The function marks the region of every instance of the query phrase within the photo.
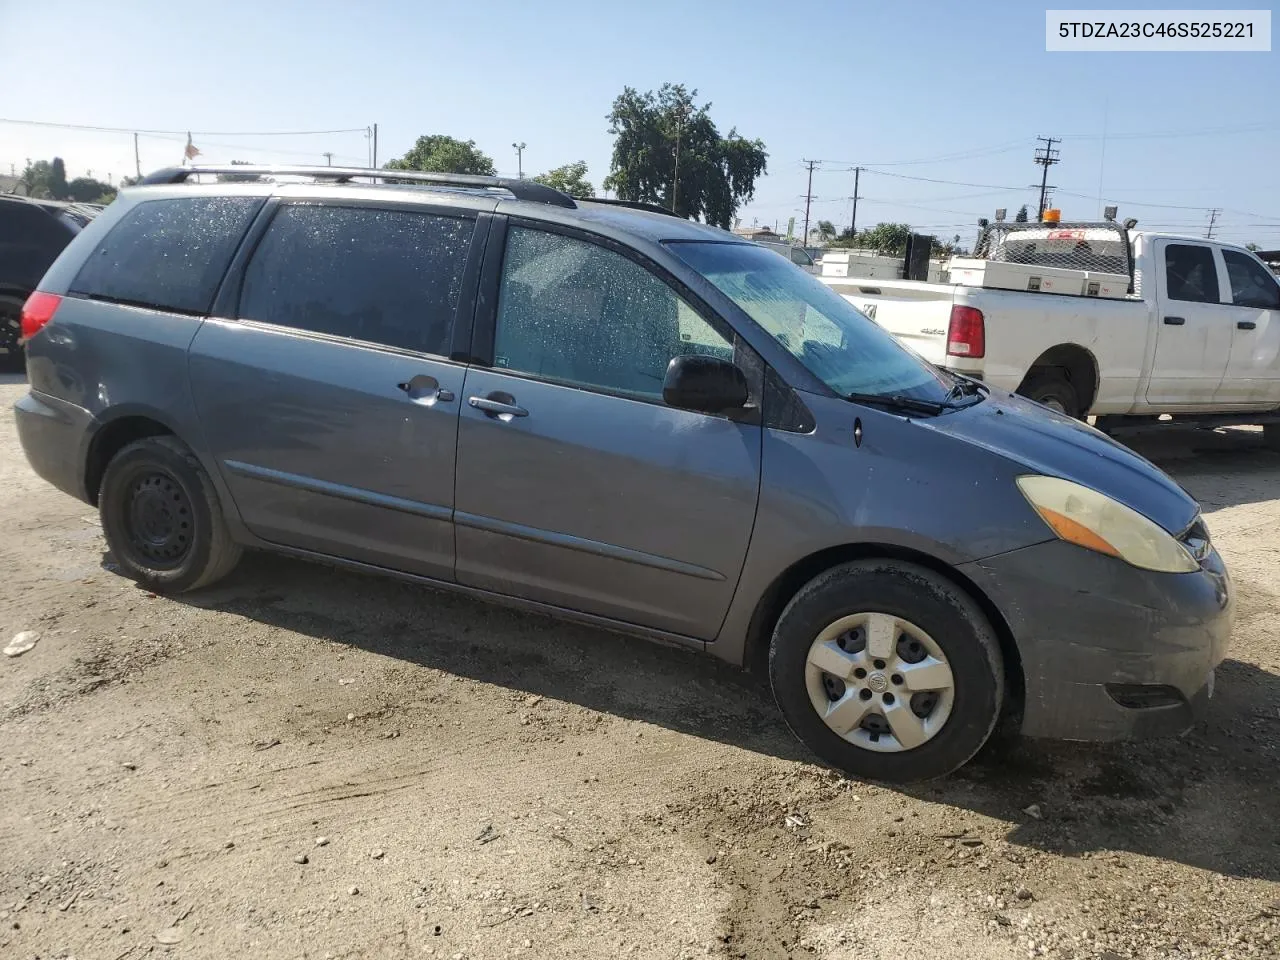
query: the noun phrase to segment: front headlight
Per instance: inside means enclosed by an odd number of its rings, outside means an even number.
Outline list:
[[[1091,550],[1117,557],[1138,568],[1167,573],[1186,573],[1198,570],[1199,564],[1176,539],[1157,524],[1128,507],[1090,488],[1059,478],[1035,475],[1017,477],[1017,486],[1036,511],[1059,538]]]

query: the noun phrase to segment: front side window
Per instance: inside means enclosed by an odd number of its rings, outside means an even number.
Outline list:
[[[1168,297],[1173,300],[1214,303],[1219,303],[1219,290],[1217,274],[1212,249],[1208,246],[1185,244],[1168,244],[1165,248],[1165,266]]]
[[[1280,309],[1280,285],[1273,274],[1252,258],[1240,252],[1224,249],[1223,253],[1234,305],[1264,309]]]
[[[242,318],[434,355],[447,356],[474,220],[406,210],[289,204],[282,207],[272,221],[246,269],[238,311]]]
[[[678,241],[668,243],[667,247],[720,290],[839,396],[858,393],[888,396],[899,395],[940,402],[946,399],[951,386],[935,368],[899,344],[893,337],[823,283],[771,252],[752,244]]]
[[[207,312],[238,243],[264,201],[257,197],[185,197],[142,202],[126,213],[97,246],[81,268],[70,288],[70,294],[182,313],[202,314]]]
[[[732,360],[734,347],[668,285],[644,267],[618,253],[587,241],[512,225],[508,232],[495,331],[494,366],[546,379],[648,399],[660,399],[669,360],[680,354],[713,355]]]

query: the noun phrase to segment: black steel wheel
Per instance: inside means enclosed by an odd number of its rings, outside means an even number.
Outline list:
[[[117,452],[107,466],[99,492],[99,513],[110,553],[126,575],[158,592],[181,592],[211,584],[231,571],[241,555],[241,548],[231,539],[214,485],[194,454],[173,436],[153,436],[136,441]]]

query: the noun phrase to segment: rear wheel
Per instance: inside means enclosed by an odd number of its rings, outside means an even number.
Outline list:
[[[778,620],[770,650],[770,678],[776,700],[791,730],[822,759],[858,778],[906,783],[945,775],[967,762],[985,743],[999,718],[1004,694],[1004,672],[998,641],[981,611],[963,591],[934,572],[906,563],[883,560],[844,564],[820,575],[800,590]]]
[[[1058,412],[1074,418],[1080,418],[1085,413],[1075,387],[1058,368],[1039,371],[1033,371],[1018,392],[1022,395]]]
[[[192,452],[174,437],[160,436],[143,438],[121,449],[107,465],[99,493],[99,507],[102,526],[111,554],[127,576],[158,592],[182,592],[209,585],[228,574],[238,561],[242,550],[230,537],[214,485]]]
[[[24,302],[22,298],[8,294],[0,294],[0,370],[7,372],[22,371],[24,363],[24,351],[20,343],[21,333],[21,313]]]

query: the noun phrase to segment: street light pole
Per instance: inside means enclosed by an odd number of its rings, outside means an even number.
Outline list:
[[[528,145],[524,142],[517,143],[513,142],[512,146],[517,153],[518,163],[518,178],[523,180],[522,157],[523,150]]]

